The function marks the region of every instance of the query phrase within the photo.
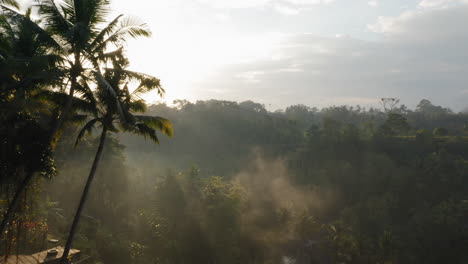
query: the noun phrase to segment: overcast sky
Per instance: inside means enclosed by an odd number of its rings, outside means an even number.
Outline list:
[[[198,99],[251,100],[263,103],[272,110],[294,104],[302,104],[321,107],[335,104],[364,105],[376,105],[380,97],[399,97],[404,104],[413,107],[423,98],[429,99],[435,104],[448,106],[458,111],[468,105],[468,0],[112,0],[115,12],[129,14],[149,24],[154,34],[151,39],[131,41],[127,47],[133,68],[159,77],[167,91],[165,100],[169,102],[176,98],[194,100]],[[148,99],[153,102],[157,96],[152,94]]]

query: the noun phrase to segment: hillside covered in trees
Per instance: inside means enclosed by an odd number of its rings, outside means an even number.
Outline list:
[[[179,99],[170,104],[149,104],[143,99],[150,94],[163,96],[165,91],[159,79],[148,74],[131,70],[127,49],[128,39],[152,36],[148,25],[123,15],[112,16],[108,0],[35,0],[23,9],[15,0],[0,0],[0,264],[25,263],[20,257],[41,263],[170,264],[324,264],[347,263],[410,264],[468,263],[468,114],[423,100],[412,110],[392,98],[382,98],[380,108],[366,108],[359,106],[334,106],[319,108],[303,105],[293,105],[282,110],[272,111],[253,101],[200,100],[195,102]],[[46,257],[39,260],[32,254],[45,251]],[[78,249],[82,259],[75,259]]]
[[[468,161],[467,114],[457,113],[424,100],[413,111],[403,106],[385,110],[341,106],[317,109],[299,105],[289,107],[283,111],[269,112],[262,105],[249,101],[241,103],[212,100],[195,102],[179,101],[172,107],[162,104],[149,106],[146,115],[159,114],[172,120],[175,132],[173,139],[162,140],[158,146],[149,144],[145,139],[124,133],[108,141],[74,245],[97,261],[105,263],[463,263],[467,260],[468,218]],[[19,251],[39,246],[43,235],[64,239],[87,171],[98,139],[91,136],[84,138],[82,144],[73,150],[75,137],[79,130],[70,125],[69,131],[58,144],[55,157],[57,176],[39,183],[36,195],[29,198],[36,205],[25,211],[27,218],[41,224],[43,229],[25,227],[18,238]]]

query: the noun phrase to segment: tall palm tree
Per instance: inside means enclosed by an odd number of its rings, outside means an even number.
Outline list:
[[[106,137],[109,132],[117,133],[120,130],[137,134],[148,137],[157,144],[159,141],[156,132],[159,131],[171,138],[173,132],[171,123],[167,119],[160,117],[144,116],[136,114],[146,111],[146,106],[145,101],[139,96],[150,91],[157,90],[161,96],[164,92],[160,84],[159,79],[148,75],[126,70],[128,63],[127,59],[123,55],[121,48],[108,58],[113,67],[111,68],[106,68],[102,78],[98,77],[99,81],[98,88],[93,91],[89,89],[82,95],[87,98],[94,98],[96,108],[92,117],[83,127],[78,135],[75,145],[76,146],[84,135],[91,132],[96,125],[100,123],[101,131],[99,143],[92,166],[90,171],[71,227],[60,264],[64,264],[68,262],[68,256],[89,191],[97,170],[99,163],[105,144]],[[129,91],[128,84],[137,82],[137,88],[132,92]]]
[[[40,17],[43,19],[48,31],[61,46],[63,55],[67,58],[69,66],[68,80],[69,84],[68,90],[69,98],[51,133],[54,137],[63,124],[69,113],[73,103],[74,92],[80,89],[80,82],[85,82],[93,79],[94,73],[90,75],[85,66],[97,66],[95,62],[106,56],[109,47],[119,47],[123,45],[127,38],[147,37],[151,36],[151,32],[146,24],[137,21],[120,15],[106,23],[110,8],[110,1],[106,0],[65,0],[59,3],[53,0],[35,0],[38,4]]]
[[[8,6],[18,7],[17,3],[13,0],[0,0],[0,6],[5,16],[19,20],[30,25],[36,32],[40,32],[42,36],[50,42],[49,44],[55,48],[55,52],[65,61],[65,65],[62,69],[66,76],[62,81],[63,85],[59,86],[60,90],[68,93],[65,103],[57,109],[57,117],[53,119],[49,135],[52,149],[58,138],[58,133],[69,116],[73,105],[76,101],[75,91],[82,92],[90,82],[106,82],[101,73],[99,68],[89,69],[84,66],[98,67],[100,60],[105,59],[109,48],[122,46],[127,38],[148,37],[152,34],[146,25],[120,15],[106,23],[109,10],[109,0],[65,0],[58,3],[53,0],[36,0],[40,17],[43,22],[38,24],[31,20],[26,16]],[[0,234],[4,233],[5,229],[18,205],[19,199],[13,199],[0,225]],[[16,191],[14,197],[19,197],[30,183],[34,176],[34,171],[26,175]]]

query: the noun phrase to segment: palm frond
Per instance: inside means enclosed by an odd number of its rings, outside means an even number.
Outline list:
[[[140,113],[146,112],[147,108],[147,104],[146,104],[145,100],[141,99],[139,100],[134,100],[127,103],[126,105],[130,111]]]
[[[32,97],[36,100],[45,101],[52,103],[58,107],[63,107],[66,103],[69,98],[69,95],[65,93],[52,91],[48,90],[43,90]],[[74,111],[79,111],[87,113],[91,113],[94,114],[96,110],[94,103],[84,99],[74,97],[72,105]]]
[[[154,116],[146,116],[136,115],[134,116],[138,125],[142,123],[150,127],[160,131],[164,134],[169,137],[172,137],[174,132],[172,124],[169,120],[162,117]]]
[[[119,132],[119,128],[118,130],[114,123],[111,123],[106,125],[107,126],[107,130],[110,132],[118,133]]]
[[[93,41],[90,45],[91,47],[95,47],[97,45],[101,44],[104,40],[104,38],[112,33],[116,28],[119,22],[123,15],[118,15],[117,17],[108,24],[105,28],[101,30],[97,36],[95,37]]]
[[[48,101],[53,103],[56,105],[61,106],[59,105],[64,105],[68,97],[68,95],[64,93],[47,90],[44,90],[35,95],[35,99],[38,100]]]
[[[73,108],[75,111],[79,111],[92,114],[93,115],[97,115],[97,110],[96,105],[93,100],[90,102],[89,100],[81,98],[74,98],[73,101]]]
[[[120,46],[125,42],[128,37],[134,38],[141,37],[150,37],[152,33],[146,23],[140,23],[134,19],[130,18],[126,18],[121,20],[116,30],[115,30],[103,40],[101,40],[99,44],[93,47],[92,54],[98,53],[102,53],[112,44],[116,46]]]
[[[92,114],[95,116],[97,115],[97,102],[92,90],[91,89],[86,81],[83,80],[77,85],[76,90],[80,95],[81,99],[87,103],[86,105],[87,105],[86,109],[83,109],[83,110]]]
[[[150,75],[143,73],[122,69],[105,69],[108,71],[114,71],[124,75],[128,80],[138,82],[138,86],[130,95],[139,97],[144,94],[156,90],[158,95],[162,97],[165,93],[164,89],[161,85],[160,79]]]
[[[19,9],[19,5],[17,1],[13,0],[0,0],[0,5],[7,5],[13,7],[17,9]]]
[[[36,22],[32,21],[28,15],[24,15],[12,9],[5,6],[1,6],[3,11],[4,12],[8,15],[9,19],[20,21],[24,23],[36,34],[37,34],[38,40],[46,44],[51,48],[52,48],[56,51],[59,51],[61,49],[61,45],[49,34],[49,32],[38,25]]]
[[[85,134],[89,134],[91,133],[94,126],[100,119],[96,118],[87,122],[80,131],[76,139],[74,146],[76,148],[79,143]]]
[[[114,102],[120,118],[123,124],[124,123],[126,122],[126,116],[124,112],[118,96],[115,90],[114,89],[102,75],[99,71],[94,71],[94,74],[98,83],[98,88],[103,90],[110,95],[111,95]]]
[[[94,30],[96,26],[107,21],[107,17],[110,12],[110,1],[106,0],[83,0],[79,1],[75,0],[65,0],[70,2],[74,5],[74,9],[76,22],[83,23],[92,30]]]
[[[143,136],[145,138],[149,137],[152,141],[158,144],[159,144],[159,140],[157,136],[156,131],[155,129],[143,123],[138,123],[137,125],[136,123],[132,132],[139,135]]]
[[[125,61],[126,57],[124,53],[123,47],[118,48],[118,49],[106,52],[100,52],[92,54],[93,53],[89,53],[86,55],[92,58],[98,62],[105,64],[110,62],[114,64],[119,61]]]
[[[150,29],[146,23],[142,23],[135,18],[131,17],[126,17],[122,22],[120,26],[121,28],[121,32],[133,38],[142,37],[151,37],[152,33]]]
[[[88,115],[76,114],[77,115],[73,115],[70,119],[69,122],[74,123],[81,123],[87,120],[89,117]]]
[[[39,9],[39,15],[44,19],[47,26],[54,33],[60,35],[63,37],[69,37],[65,35],[69,32],[71,27],[71,23],[67,19],[68,13],[69,15],[71,9],[63,6],[59,9],[54,0],[37,0]]]

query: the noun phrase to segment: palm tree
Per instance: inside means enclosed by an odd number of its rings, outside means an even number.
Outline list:
[[[94,98],[96,108],[92,117],[83,127],[79,133],[75,145],[76,146],[85,134],[90,133],[97,124],[101,125],[101,133],[99,143],[92,166],[90,171],[71,227],[60,264],[67,264],[69,251],[75,235],[81,215],[105,145],[106,136],[110,132],[116,133],[120,130],[137,134],[148,137],[157,144],[159,141],[156,132],[159,131],[171,138],[173,132],[171,123],[166,118],[136,115],[137,113],[146,111],[146,105],[144,100],[139,96],[150,91],[157,90],[161,96],[164,92],[160,84],[159,79],[148,75],[130,71],[125,69],[128,65],[127,59],[123,56],[122,49],[121,49],[108,58],[113,67],[105,69],[105,73],[99,79],[98,88],[93,91],[89,89],[82,95],[87,98]],[[131,81],[138,84],[134,91],[130,92],[128,86]]]
[[[48,37],[41,31],[37,31],[30,19],[31,9],[27,9],[23,19],[19,19],[15,16],[9,16],[4,12],[0,14],[0,108],[1,116],[0,122],[9,128],[2,129],[1,135],[4,139],[2,149],[9,156],[2,160],[2,169],[5,169],[2,179],[10,178],[19,181],[18,188],[0,225],[0,238],[4,232],[18,205],[23,190],[22,186],[26,187],[33,177],[34,173],[42,170],[41,160],[45,155],[50,156],[47,136],[47,129],[42,122],[50,117],[50,104],[39,96],[43,90],[60,83],[62,75],[59,69],[60,57],[56,55]],[[26,127],[35,128],[35,134],[28,133],[29,137],[18,139],[18,135]],[[4,162],[11,157],[18,157],[18,162]],[[13,166],[18,166],[14,170]]]
[[[65,62],[64,67],[61,69],[65,75],[59,87],[61,92],[67,92],[68,96],[63,105],[57,108],[56,116],[53,120],[49,134],[50,142],[52,149],[57,139],[58,133],[69,116],[76,98],[75,91],[84,93],[89,81],[100,82],[106,82],[99,70],[99,62],[109,56],[108,48],[122,46],[128,37],[136,38],[142,36],[148,37],[152,34],[146,25],[120,15],[105,24],[109,9],[109,0],[63,0],[59,4],[52,0],[36,0],[40,17],[43,21],[42,25],[32,21],[26,16],[7,6],[18,7],[17,3],[13,0],[0,0],[0,6],[5,16],[23,21],[49,42],[50,46],[55,48],[55,54],[59,55]],[[5,229],[18,205],[19,199],[13,199],[9,206],[0,226],[0,234],[4,233]],[[34,172],[29,172],[19,185],[14,197],[19,198],[34,177]],[[97,68],[86,69],[87,65]]]
[[[51,132],[54,138],[66,119],[72,107],[74,93],[82,88],[79,82],[86,82],[92,80],[95,73],[84,68],[87,64],[91,66],[97,66],[95,62],[105,57],[109,47],[119,47],[123,45],[127,38],[146,37],[152,36],[149,28],[143,23],[139,23],[135,20],[119,15],[106,24],[108,14],[110,10],[110,1],[106,0],[65,0],[59,4],[52,0],[36,0],[38,4],[40,17],[43,19],[48,31],[62,47],[62,52],[65,57],[69,65],[68,70],[68,80],[69,84],[68,91],[69,97],[61,114]]]

